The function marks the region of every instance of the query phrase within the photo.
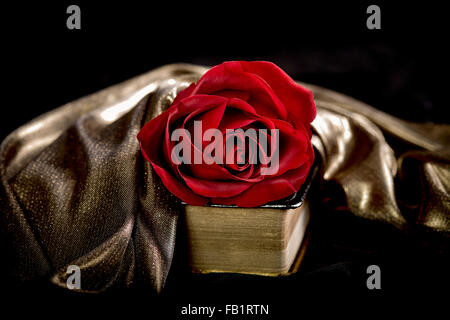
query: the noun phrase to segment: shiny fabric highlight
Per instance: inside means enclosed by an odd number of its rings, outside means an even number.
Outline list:
[[[178,64],[163,67],[70,103],[46,114],[17,129],[3,141],[0,151],[0,226],[15,254],[13,265],[16,278],[22,281],[44,278],[65,289],[68,265],[79,265],[83,276],[81,292],[98,292],[113,287],[148,286],[159,292],[162,288],[172,261],[178,212],[182,210],[177,199],[166,190],[148,163],[141,156],[136,136],[142,126],[169,106],[177,93],[199,78],[208,69],[198,66]],[[344,199],[340,199],[355,215],[392,224],[400,228],[418,224],[439,232],[449,232],[450,196],[450,126],[412,124],[392,117],[358,101],[335,92],[315,86],[303,84],[314,92],[318,113],[313,125],[313,143],[322,155],[324,187],[333,182],[342,188]]]

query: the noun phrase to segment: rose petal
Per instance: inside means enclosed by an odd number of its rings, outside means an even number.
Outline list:
[[[240,63],[244,71],[256,74],[267,82],[282,102],[286,108],[290,117],[297,127],[301,124],[309,126],[316,116],[316,107],[314,101],[312,92],[308,89],[298,84],[281,69],[273,63],[264,61],[256,61],[252,62],[242,61]]]
[[[161,180],[168,190],[179,198],[188,203],[195,205],[204,205],[209,201],[206,198],[196,195],[180,182],[177,177],[176,177],[164,167],[164,163],[161,158],[161,146],[164,134],[164,130],[168,120],[169,113],[165,112],[144,125],[144,126],[137,135],[140,145],[142,153],[145,159],[150,162],[155,172],[161,179]]]
[[[195,83],[191,83],[188,87],[178,93],[172,103],[171,107],[175,106],[176,105],[182,100],[190,96],[195,88]]]
[[[170,139],[173,128],[170,126],[179,119],[183,119],[187,115],[192,115],[194,116],[218,108],[220,113],[223,110],[228,99],[222,97],[202,95],[195,96],[186,98],[172,108],[163,113],[168,113],[167,122],[166,121],[163,149],[163,153],[166,160],[170,165],[175,174],[177,172],[175,166],[171,158],[171,151],[176,143]],[[194,146],[191,139],[189,139],[193,152],[200,152],[200,150]],[[192,162],[194,159],[194,155],[192,152],[191,156]]]
[[[248,92],[250,97],[257,97],[259,101],[265,102],[257,105],[257,113],[263,116],[271,117],[286,120],[288,115],[286,108],[268,84],[268,83],[259,77],[252,74],[244,72],[239,62],[232,61],[221,64],[212,68],[200,79],[191,95],[202,94],[209,94],[213,95],[217,92],[223,92],[223,90],[236,90]]]
[[[244,175],[236,174],[234,175],[226,169],[220,165],[214,164],[205,164],[197,165],[193,164],[185,167],[190,171],[191,175],[204,180],[216,180],[231,181],[235,180],[236,181],[257,182],[263,180],[264,176],[253,177]]]
[[[309,156],[308,147],[311,143],[305,128],[301,125],[299,129],[294,129],[290,123],[280,120],[273,120],[274,124],[279,130],[279,168],[276,176],[282,175],[287,171],[294,169],[304,164],[308,160]]]
[[[249,114],[236,109],[231,107],[228,107],[225,112],[218,127],[222,132],[226,132],[226,129],[235,129],[247,126],[252,123],[256,121],[257,117],[253,116],[249,117]]]
[[[157,174],[161,179],[166,188],[173,194],[179,198],[183,201],[189,204],[202,206],[208,203],[208,199],[194,193],[181,182],[171,173],[162,167],[159,166],[154,163],[152,163],[153,168]]]
[[[239,90],[232,90],[226,89],[228,90],[222,90],[214,92],[214,95],[221,96],[227,98],[236,98],[247,102],[250,96],[250,93],[245,91]]]
[[[237,195],[243,192],[252,186],[252,183],[243,181],[230,181],[226,182],[222,181],[215,181],[199,179],[188,175],[183,173],[184,172],[179,171],[181,176],[189,188],[191,188],[193,192],[201,196],[208,197],[232,197]]]
[[[285,198],[289,196],[300,189],[306,178],[312,161],[310,160],[309,162],[293,170],[287,172],[281,176],[265,179],[258,183],[254,184],[244,192],[234,197],[226,198],[212,198],[211,202],[215,204],[232,205],[236,205],[242,207],[255,207],[263,205],[269,202]]]

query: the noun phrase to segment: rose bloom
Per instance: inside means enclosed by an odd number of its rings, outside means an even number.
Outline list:
[[[260,206],[268,202],[288,197],[298,190],[304,182],[315,157],[311,142],[311,133],[310,124],[316,116],[316,109],[312,92],[296,83],[282,70],[271,62],[261,62],[233,61],[217,65],[205,73],[198,82],[192,84],[178,94],[170,107],[159,116],[146,123],[137,136],[143,156],[149,161],[155,171],[169,191],[186,203],[193,205],[204,205],[208,203],[251,207]],[[262,169],[271,164],[251,163],[250,156],[245,157],[243,164],[229,163],[225,160],[221,163],[194,163],[194,153],[198,151],[190,137],[194,136],[194,121],[201,121],[203,132],[211,128],[220,130],[224,134],[223,141],[227,141],[226,130],[242,128],[244,132],[249,129],[267,129],[269,145],[271,137],[271,129],[278,129],[278,159],[277,169],[270,174],[262,174]],[[177,142],[170,139],[174,129],[187,129],[191,136],[184,137],[192,148],[192,164],[173,162],[171,152]],[[275,150],[270,150],[267,155],[269,159]],[[243,144],[248,146],[248,141],[244,138]],[[202,148],[210,143],[203,141]],[[231,156],[224,151],[223,157]],[[240,150],[235,150],[238,159]]]

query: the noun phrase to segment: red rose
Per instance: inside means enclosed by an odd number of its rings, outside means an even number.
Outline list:
[[[235,205],[243,207],[259,206],[271,201],[284,198],[299,190],[305,179],[314,160],[314,154],[312,149],[310,124],[316,116],[316,108],[311,91],[297,84],[283,71],[273,63],[236,61],[223,63],[210,69],[200,80],[179,93],[168,110],[146,124],[139,133],[138,137],[143,155],[151,164],[168,190],[185,202],[194,205],[203,205],[207,203]],[[226,129],[259,130],[259,137],[267,139],[269,147],[266,151],[262,141],[238,133],[228,134]],[[221,140],[228,143],[231,138],[237,145],[234,149],[218,148],[208,156],[208,145]],[[187,142],[192,155],[186,154],[186,148],[178,154],[193,162],[180,162],[174,157],[177,141]],[[220,132],[224,137],[206,138],[208,129],[218,129],[210,132]],[[275,168],[268,174],[263,172],[276,162]],[[200,143],[198,135],[198,126],[201,122]],[[224,161],[210,162],[213,157]],[[235,163],[227,158],[236,159]],[[259,154],[260,160],[255,161]]]

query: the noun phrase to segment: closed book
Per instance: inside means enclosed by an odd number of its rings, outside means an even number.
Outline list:
[[[305,237],[310,219],[310,208],[307,196],[314,178],[318,171],[317,165],[313,165],[307,178],[300,190],[290,197],[255,208],[245,208],[233,206],[217,205],[197,206],[185,205],[185,215],[184,219],[189,263],[192,270],[196,272],[221,272],[244,273],[267,275],[279,275],[288,274],[294,271],[301,261],[306,245]]]

